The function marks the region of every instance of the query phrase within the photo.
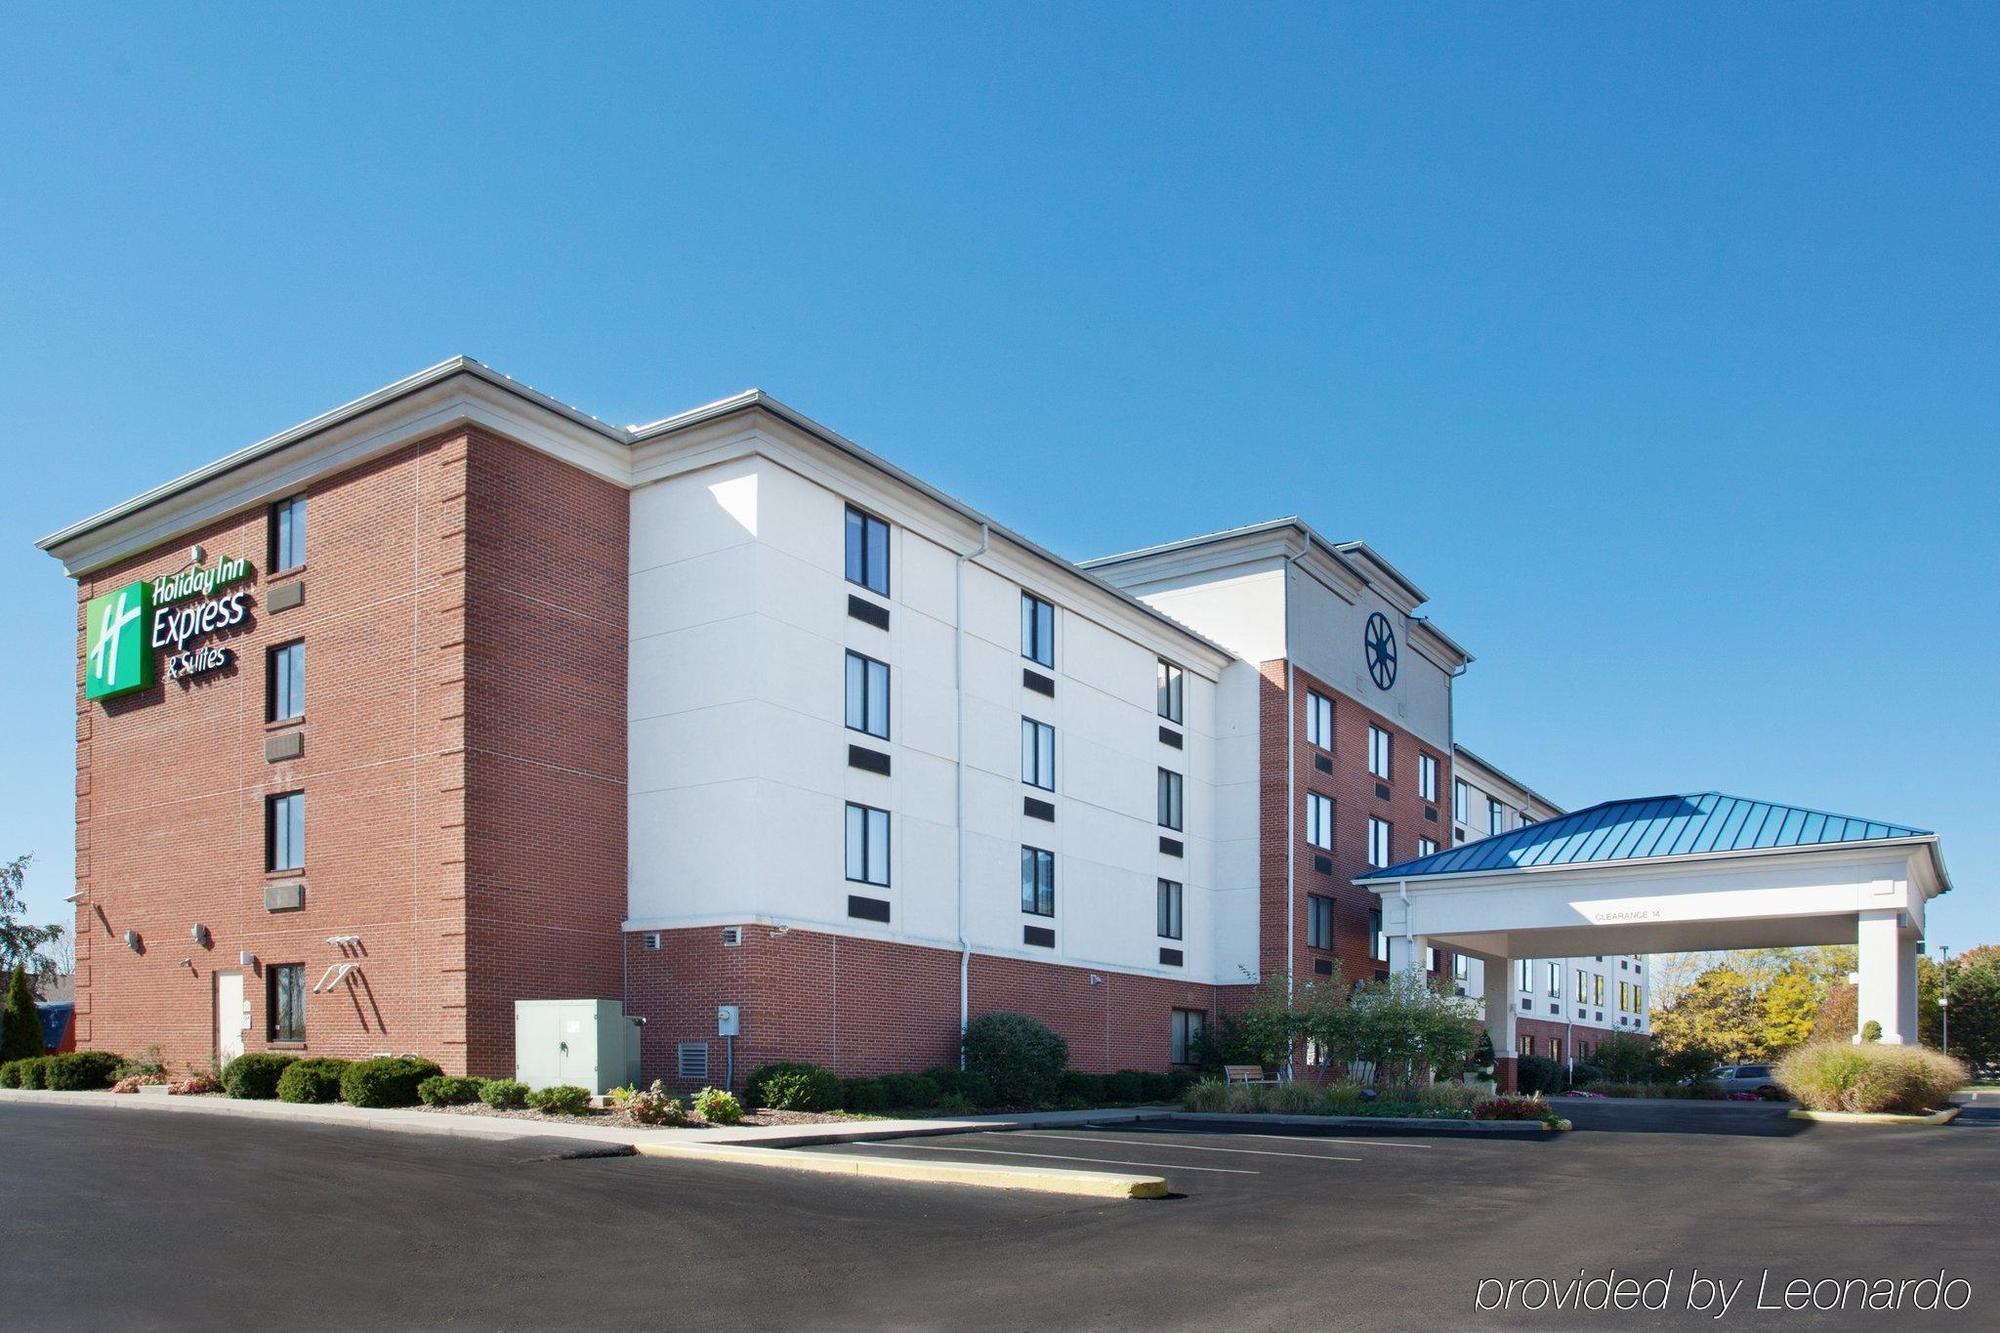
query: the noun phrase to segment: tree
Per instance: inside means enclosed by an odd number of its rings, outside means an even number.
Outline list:
[[[1795,964],[1773,977],[1764,987],[1758,997],[1763,1030],[1761,1042],[1764,1055],[1775,1057],[1806,1043],[1812,1034],[1822,992],[1805,966]]]
[[[0,867],[0,969],[22,967],[39,976],[55,975],[57,963],[45,954],[45,947],[61,939],[64,933],[62,925],[35,926],[19,919],[25,911],[23,895],[26,870],[32,859],[32,854],[24,854]]]
[[[1649,1041],[1635,1034],[1614,1032],[1601,1040],[1591,1055],[1607,1081],[1618,1083],[1644,1082],[1648,1080],[1654,1068],[1654,1054]]]
[[[1477,1046],[1483,1029],[1480,1002],[1450,993],[1415,971],[1396,971],[1387,979],[1360,986],[1326,1031],[1314,1035],[1345,1063],[1372,1062],[1378,1074],[1389,1068],[1400,1068],[1411,1081],[1422,1081],[1438,1070],[1457,1073]]]
[[[34,993],[28,981],[26,969],[17,963],[12,970],[5,1001],[4,1015],[0,1015],[0,1062],[42,1056],[46,1051],[40,1020],[36,1009]]]
[[[1673,1004],[1653,1013],[1653,1040],[1665,1056],[1693,1063],[1698,1052],[1712,1061],[1733,1062],[1758,1059],[1765,1053],[1764,1037],[1755,994],[1746,975],[1730,967],[1712,967],[1684,989]]]
[[[1818,1007],[1809,1039],[1810,1043],[1829,1041],[1849,1042],[1856,1035],[1859,1023],[1858,1014],[1858,988],[1850,983],[1842,982],[1829,988]]]

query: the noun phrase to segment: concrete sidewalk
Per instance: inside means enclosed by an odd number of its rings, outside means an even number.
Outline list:
[[[413,1109],[367,1109],[338,1104],[300,1104],[260,1100],[238,1100],[216,1095],[184,1096],[0,1089],[0,1108],[15,1104],[48,1105],[115,1112],[239,1116],[295,1123],[494,1139],[560,1138],[607,1145],[688,1144],[783,1148],[1007,1129],[1129,1122],[1170,1116],[1174,1108],[1161,1107],[964,1116],[947,1119],[877,1119],[793,1125],[695,1129],[602,1125],[583,1120],[532,1119]]]

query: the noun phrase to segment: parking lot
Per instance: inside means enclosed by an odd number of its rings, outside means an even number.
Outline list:
[[[989,1133],[804,1151],[1101,1169],[1165,1175],[1174,1198],[1123,1202],[830,1176],[684,1160],[565,1156],[583,1145],[544,1139],[494,1142],[194,1115],[152,1115],[13,1105],[0,1108],[9,1207],[0,1214],[0,1284],[9,1294],[8,1328],[202,1327],[267,1323],[310,1328],[653,1328],[711,1321],[771,1328],[1135,1328],[1708,1326],[1715,1317],[1677,1303],[1693,1272],[1734,1281],[1841,1276],[1916,1278],[1944,1269],[1970,1278],[1975,1303],[1958,1314],[1794,1315],[1734,1309],[1724,1326],[1971,1327],[2000,1324],[1993,1273],[2000,1225],[2000,1136],[1971,1125],[1886,1131],[1800,1124],[1784,1134],[1677,1131],[1660,1121],[1528,1140],[1279,1136],[1131,1126]],[[1676,1308],[1638,1315],[1477,1310],[1480,1281],[1605,1273],[1675,1278]]]

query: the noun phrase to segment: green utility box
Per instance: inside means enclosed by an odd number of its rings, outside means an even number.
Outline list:
[[[573,1084],[600,1095],[615,1087],[637,1084],[640,1068],[640,1029],[644,1020],[626,1015],[619,1001],[587,999],[583,1000],[516,1000],[516,1079],[534,1088]]]

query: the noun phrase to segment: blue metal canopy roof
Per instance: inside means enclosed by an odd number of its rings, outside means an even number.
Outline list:
[[[1649,859],[1774,848],[1797,848],[1932,836],[1927,830],[1710,792],[1611,801],[1371,872],[1360,880],[1411,879],[1425,876]]]

